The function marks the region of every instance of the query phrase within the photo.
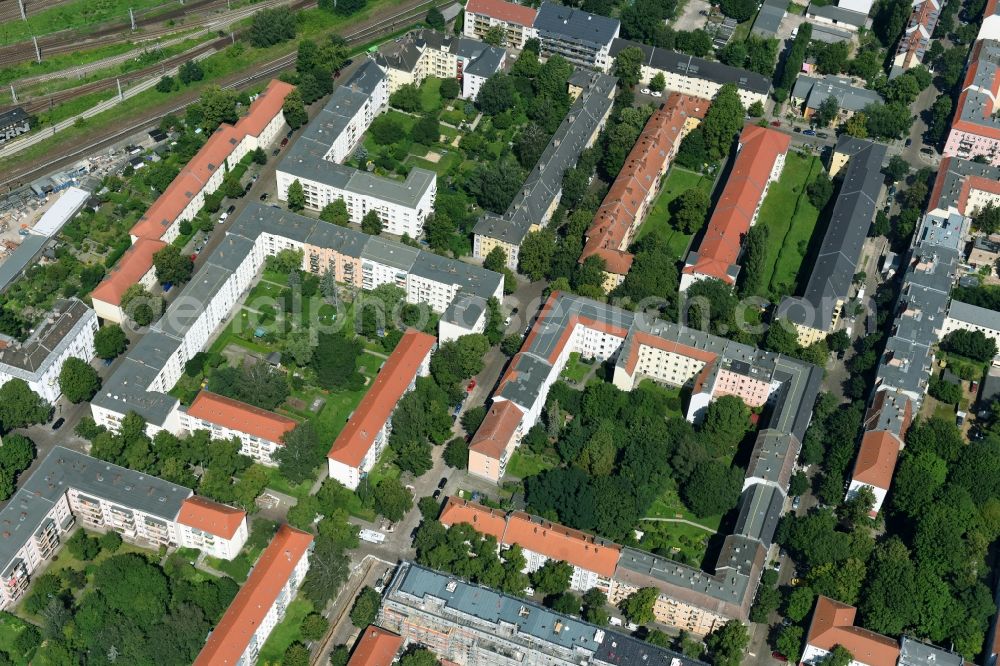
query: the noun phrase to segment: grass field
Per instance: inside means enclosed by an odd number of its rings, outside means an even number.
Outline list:
[[[163,0],[77,0],[27,17],[27,21],[8,21],[0,27],[0,46],[31,39],[32,36],[39,36],[67,29],[76,29],[111,21],[118,22],[129,22],[129,8],[139,11],[168,3]]]
[[[765,261],[765,271],[759,296],[775,300],[795,292],[797,276],[807,251],[820,212],[811,204],[806,193],[806,188],[816,177],[823,167],[818,157],[806,156],[790,151],[787,156],[784,169],[778,182],[772,184],[761,207],[757,223],[765,226],[768,230],[768,255]]]
[[[682,259],[691,241],[692,235],[684,234],[670,226],[669,204],[684,192],[696,187],[711,193],[712,180],[698,173],[675,166],[668,171],[661,185],[661,190],[645,221],[637,233],[636,240],[652,233],[659,234],[669,245],[673,257]]]
[[[14,643],[17,638],[25,628],[27,624],[24,620],[8,612],[0,612],[0,649],[8,654],[13,662],[18,666],[24,666],[28,664],[28,655],[19,654],[14,647]]]
[[[311,602],[300,596],[289,604],[284,618],[272,631],[267,640],[262,647],[257,661],[261,664],[280,664],[287,647],[301,638],[300,627],[302,619],[314,609]]]
[[[650,508],[645,517],[650,518],[677,518],[686,520],[696,523],[714,531],[718,530],[722,516],[711,516],[703,518],[699,518],[686,509],[680,499],[676,489],[670,488],[657,499]]]
[[[640,547],[644,549],[659,552],[669,552],[671,558],[697,567],[704,557],[707,548],[708,540],[713,536],[711,532],[682,523],[676,523],[657,521],[644,521],[637,528],[645,533],[640,542]]]
[[[572,352],[560,376],[560,378],[576,384],[582,383],[586,376],[592,372],[595,367],[594,363],[587,363],[582,361],[579,353]]]
[[[519,448],[511,457],[506,469],[506,474],[521,479],[535,475],[545,470],[553,468],[557,466],[557,462],[546,457]]]

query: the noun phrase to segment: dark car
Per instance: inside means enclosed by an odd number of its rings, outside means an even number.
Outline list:
[[[271,152],[272,157],[278,155],[280,151],[276,148]]]
[[[905,147],[910,147],[912,144],[912,140],[911,138],[907,138],[905,141]]]
[[[921,153],[929,155],[933,155],[935,151],[931,148],[923,148],[919,150]]]
[[[230,205],[227,209],[226,213],[229,215],[232,215],[235,210],[235,206],[234,205]]]
[[[62,427],[65,422],[64,418],[60,417],[53,423],[52,428],[53,431],[58,430]]]
[[[829,138],[829,134],[822,132],[817,132],[817,137],[822,138],[820,139],[825,139]]]
[[[294,132],[295,131],[290,129],[286,134],[286,138],[289,139],[293,136]]]
[[[261,200],[262,202],[267,200],[269,195],[265,192],[266,193],[261,194],[259,198],[260,202]]]
[[[244,192],[248,193],[251,189],[253,185],[253,182],[249,182],[245,185]]]
[[[439,488],[437,489],[444,489],[448,481],[448,477],[442,477],[439,482],[437,487]]]
[[[439,489],[435,490],[432,496],[433,500],[438,500],[443,492]]]
[[[280,144],[280,147],[284,147],[288,144],[289,140],[287,137],[285,138],[283,138]]]

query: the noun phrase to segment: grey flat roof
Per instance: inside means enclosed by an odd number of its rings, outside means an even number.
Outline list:
[[[595,626],[570,616],[563,615],[530,601],[506,595],[489,588],[468,583],[453,576],[446,575],[411,562],[403,562],[387,592],[387,597],[397,603],[410,606],[419,605],[420,610],[461,626],[467,626],[467,618],[474,618],[484,623],[498,627],[501,623],[517,627],[517,631],[504,636],[505,640],[524,644],[531,649],[538,650],[551,656],[564,656],[564,651],[574,651],[579,655],[594,655],[598,663],[617,664],[645,663],[654,666],[695,666],[702,663],[666,649],[641,642],[605,628]],[[420,603],[425,599],[441,600],[443,606]],[[558,646],[560,653],[545,649],[547,645]],[[477,631],[486,631],[486,626],[476,626]]]
[[[784,0],[764,0],[751,29],[752,33],[767,37],[775,37],[785,15],[788,2]]]
[[[9,342],[4,346],[3,336],[0,336],[0,367],[6,366],[12,374],[36,375],[45,371],[50,365],[82,331],[87,322],[95,316],[90,308],[77,298],[57,300],[52,310],[29,337],[22,344],[15,341]]]
[[[57,445],[44,459],[0,513],[0,562],[7,565],[41,525],[44,518],[61,496],[71,488],[87,495],[172,521],[179,513],[184,500],[193,494],[189,488],[170,483],[156,477],[112,464]]]
[[[772,485],[759,483],[751,486],[742,493],[734,534],[759,541],[766,547],[770,547],[779,520],[783,511],[785,493]]]
[[[812,37],[813,41],[817,41],[825,43],[837,43],[852,40],[852,33],[848,31],[839,29],[823,24],[813,24],[812,31]]]
[[[834,5],[818,5],[811,3],[808,7],[806,13],[810,15],[825,18],[832,21],[836,21],[839,24],[846,24],[859,27],[863,27],[867,20],[867,15],[850,10],[844,9]]]
[[[644,64],[652,68],[710,81],[718,84],[733,83],[740,89],[759,94],[767,94],[771,89],[770,79],[755,72],[726,65],[721,63],[661,48],[657,48],[620,38],[612,42],[611,55],[614,56],[625,48],[636,47],[643,51],[645,58]]]
[[[789,482],[791,470],[790,461],[793,465],[799,448],[799,441],[790,434],[771,429],[764,429],[757,435],[747,472],[747,478],[758,478],[783,487]]]
[[[616,37],[620,24],[618,20],[549,2],[543,2],[538,11],[533,26],[540,34],[549,33],[563,38],[598,46],[608,45]]]
[[[11,124],[18,123],[28,118],[28,115],[23,108],[19,106],[0,113],[0,127],[5,127]]]
[[[600,73],[586,72],[589,81],[558,128],[511,204],[502,216],[489,213],[480,218],[474,229],[475,234],[495,238],[514,245],[520,245],[532,226],[544,220],[552,204],[561,193],[563,173],[575,164],[590,138],[611,110],[617,79]]]
[[[994,102],[991,96],[995,79],[1000,76],[1000,41],[989,39],[982,39],[974,45],[967,72],[974,72],[972,82],[963,85],[963,95],[959,98],[966,101],[958,108],[958,117],[965,123],[983,126],[995,136],[1000,130],[1000,118],[996,115]]]
[[[950,318],[965,322],[975,326],[979,326],[994,330],[1000,330],[1000,312],[981,307],[956,300],[952,300],[948,314]]]
[[[979,177],[996,182],[1000,182],[1000,167],[980,163],[958,158],[945,158],[939,163],[937,175],[926,210],[946,210],[953,209],[957,211],[960,206],[964,208],[963,193],[963,187],[966,180],[970,177]]]
[[[898,666],[964,666],[964,658],[960,655],[950,651],[923,643],[903,635],[901,642]]]
[[[0,292],[5,291],[24,271],[28,266],[34,262],[50,239],[46,237],[30,234],[23,237],[21,243],[0,265]]]

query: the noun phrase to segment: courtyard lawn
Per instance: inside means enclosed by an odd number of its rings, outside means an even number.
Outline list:
[[[712,535],[710,531],[682,523],[678,523],[659,521],[643,521],[637,528],[645,533],[638,546],[644,550],[669,553],[668,557],[693,566],[699,566],[705,555],[708,542]]]
[[[263,664],[276,664],[281,663],[285,650],[293,643],[301,639],[300,626],[302,621],[313,609],[313,604],[300,595],[288,605],[284,619],[275,627],[262,647],[257,662]]]
[[[713,531],[717,531],[721,522],[722,516],[711,516],[703,518],[698,518],[683,505],[675,488],[670,488],[655,500],[645,516],[647,518],[675,518],[689,521],[705,527]]]
[[[522,479],[535,475],[543,471],[556,467],[558,463],[550,458],[519,448],[511,457],[506,469],[506,475]]]
[[[28,659],[28,655],[19,654],[15,648],[14,644],[17,638],[27,625],[24,620],[10,613],[4,611],[0,613],[0,649],[10,655],[13,662],[19,666],[23,666],[29,663]]]
[[[778,182],[772,184],[760,210],[758,222],[768,229],[768,254],[764,264],[764,274],[760,282],[762,291],[756,295],[775,300],[795,292],[797,276],[808,249],[820,212],[810,203],[805,189],[820,173],[822,166],[818,157],[806,156],[790,151],[787,156],[784,169]]]
[[[669,207],[670,203],[686,191],[693,188],[702,189],[710,194],[713,182],[709,177],[673,165],[661,183],[661,190],[636,236],[636,241],[651,233],[659,234],[669,245],[672,256],[681,260],[690,243],[693,236],[682,233],[671,226]]]
[[[268,477],[267,488],[286,494],[301,500],[309,495],[313,483],[313,479],[309,479],[298,484],[293,485],[281,474],[278,468],[272,467],[267,467]]]
[[[357,406],[370,386],[370,383],[358,391],[347,391],[321,394],[326,401],[319,413],[313,417],[313,424],[316,428],[321,440],[332,443],[343,428],[349,416]],[[384,360],[380,357],[364,352],[358,359],[358,367],[363,369],[363,374],[370,379],[374,376]],[[310,413],[303,413],[296,411],[295,414],[301,416],[314,416]]]
[[[436,162],[425,159],[423,155],[410,155],[405,162],[408,166],[423,168],[434,172],[440,177],[446,174],[456,166],[462,162],[462,156],[458,151],[449,149],[447,153],[441,154],[441,150],[433,150],[441,155],[440,159]]]
[[[659,384],[648,378],[640,381],[639,390],[647,391],[651,393],[658,394],[664,397],[669,411],[665,416],[674,416],[682,418],[684,417],[683,405],[680,387],[667,387]]]
[[[442,105],[440,90],[442,79],[435,77],[429,77],[420,85],[421,104],[422,110],[426,113],[435,113],[441,109]]]
[[[569,382],[577,384],[581,384],[584,380],[595,368],[595,364],[582,361],[580,354],[576,352],[572,352],[560,376],[560,378]]]

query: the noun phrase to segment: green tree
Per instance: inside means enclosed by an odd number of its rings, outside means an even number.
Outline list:
[[[820,103],[812,117],[813,123],[819,127],[828,127],[838,116],[840,108],[837,100],[834,96],[829,96]]]
[[[266,48],[293,39],[296,33],[296,20],[292,11],[287,7],[278,7],[261,10],[254,14],[249,33],[249,40],[252,45],[258,48]]]
[[[96,331],[94,339],[95,353],[99,358],[107,360],[113,359],[125,351],[128,341],[126,336],[120,325],[116,324],[107,324]]]
[[[368,586],[364,586],[357,596],[350,612],[350,617],[352,624],[359,628],[363,629],[374,622],[377,617],[381,602],[381,597],[375,590]]]
[[[413,494],[396,479],[387,477],[380,480],[374,489],[373,494],[376,513],[377,512],[392,522],[398,522],[413,506]]]
[[[166,93],[172,92],[175,88],[176,83],[174,77],[165,75],[161,77],[156,86],[157,92]]]
[[[174,245],[168,245],[153,255],[153,262],[158,281],[164,284],[170,283],[176,285],[186,283],[190,278],[193,272],[193,263],[189,256],[181,254],[180,249]]]
[[[377,211],[373,210],[369,210],[364,216],[361,221],[361,230],[365,233],[373,236],[381,234],[383,230],[383,222]]]
[[[123,541],[120,535],[114,531],[108,531],[99,538],[99,546],[102,551],[112,554],[116,552],[122,545]]]
[[[306,204],[304,189],[300,181],[296,177],[288,188],[286,198],[289,209],[293,211],[302,211]]]
[[[796,663],[800,660],[804,635],[804,631],[801,626],[793,625],[782,627],[775,642],[775,647],[778,652],[786,657],[790,663]]]
[[[756,4],[751,0],[723,0],[720,5],[723,14],[741,23],[750,19],[754,14],[757,8]]]
[[[443,460],[447,466],[457,469],[463,469],[467,468],[469,455],[467,442],[463,438],[457,437],[449,441],[446,446],[443,453]]]
[[[711,201],[709,195],[702,188],[692,188],[685,191],[670,203],[670,212],[673,225],[685,234],[694,234],[703,227]]]
[[[705,643],[710,655],[715,666],[739,666],[744,652],[749,643],[750,636],[746,626],[738,620],[733,619],[719,626],[705,638]]]
[[[293,131],[304,125],[308,122],[308,118],[301,92],[297,89],[292,91],[286,96],[282,106],[283,114],[286,122]]]
[[[763,117],[765,110],[763,105],[759,99],[750,105],[747,110],[748,115],[752,117]]]
[[[442,80],[439,92],[442,98],[442,99],[451,100],[456,99],[461,93],[461,84],[455,79],[449,78]]]
[[[657,72],[651,79],[649,85],[650,91],[660,92],[664,91],[666,87],[666,83],[665,78],[662,72]]]
[[[484,42],[493,46],[499,47],[504,45],[506,41],[506,31],[503,26],[495,25],[489,28],[483,36],[483,40]]]
[[[523,341],[522,337],[516,334],[505,335],[501,341],[500,346],[501,352],[508,357],[512,357],[519,351]]]
[[[853,662],[854,658],[850,651],[840,645],[836,645],[825,658],[821,662],[823,666],[848,666]]]
[[[736,447],[751,427],[751,415],[749,407],[737,396],[723,396],[711,402],[706,411],[702,431],[713,443],[718,450],[729,453],[735,452]]]
[[[681,487],[681,496],[686,506],[698,517],[705,517],[723,514],[735,506],[742,488],[743,475],[740,469],[727,466],[717,461],[710,461],[696,467],[688,479]]]
[[[74,404],[89,400],[94,396],[101,386],[101,379],[95,370],[87,362],[75,357],[70,357],[63,363],[59,376],[59,384],[61,392]]]
[[[537,592],[543,595],[555,595],[565,592],[569,589],[573,572],[573,567],[564,561],[549,559],[538,569],[530,574],[531,583]]]
[[[606,626],[609,622],[610,617],[606,607],[607,605],[607,597],[599,588],[591,588],[582,596],[583,610],[583,616],[584,620],[598,626]]]
[[[425,648],[419,647],[414,645],[407,650],[399,660],[399,666],[440,666],[441,662],[437,660],[433,652]]]
[[[199,62],[195,60],[189,60],[179,67],[179,79],[185,85],[202,80],[204,77],[204,72]]]
[[[833,193],[834,186],[831,180],[823,173],[807,185],[807,195],[810,202],[817,209],[822,210],[826,205]]]
[[[281,662],[281,666],[309,666],[311,653],[307,647],[300,642],[296,641],[288,645],[282,657]]]
[[[641,49],[637,47],[628,47],[619,52],[614,61],[614,75],[618,78],[620,83],[623,88],[630,88],[636,85],[640,81],[641,73],[641,67],[645,57]]]
[[[364,385],[364,379],[357,369],[357,358],[361,353],[363,346],[359,339],[336,333],[320,333],[311,361],[311,366],[316,373],[317,384],[329,390],[357,389]]]
[[[425,17],[426,24],[433,29],[441,31],[445,29],[445,19],[443,15],[437,7],[431,7],[428,11]]]
[[[770,614],[778,609],[781,601],[781,596],[776,586],[778,578],[777,572],[772,569],[766,569],[762,576],[753,605],[750,612],[750,621],[760,623],[767,623]]]
[[[275,454],[282,475],[293,484],[297,484],[314,477],[316,468],[322,463],[325,456],[318,434],[310,421],[305,421],[286,433],[282,438],[283,446],[279,447]]]
[[[319,8],[343,16],[349,16],[357,13],[366,7],[367,0],[320,0],[319,4]]]
[[[812,611],[815,601],[815,593],[811,588],[805,585],[801,585],[792,588],[787,597],[785,602],[784,615],[794,622],[800,622]]]
[[[350,224],[350,219],[346,204],[343,198],[339,198],[323,207],[320,215],[320,219],[337,225],[343,227],[348,227]]]
[[[630,622],[641,625],[649,624],[655,620],[653,608],[659,595],[658,589],[654,587],[644,587],[631,594],[620,602],[618,606],[621,611]]]
[[[147,326],[160,317],[164,309],[164,302],[162,297],[153,295],[141,284],[134,284],[127,288],[120,299],[120,307],[127,317],[138,326]]]
[[[490,77],[481,87],[476,99],[476,104],[483,113],[490,116],[495,116],[513,107],[516,102],[516,92],[512,81],[509,76],[501,72]]]
[[[413,126],[411,130],[411,137],[413,141],[426,145],[432,145],[438,142],[441,137],[440,123],[435,115],[425,115],[418,120]]]

